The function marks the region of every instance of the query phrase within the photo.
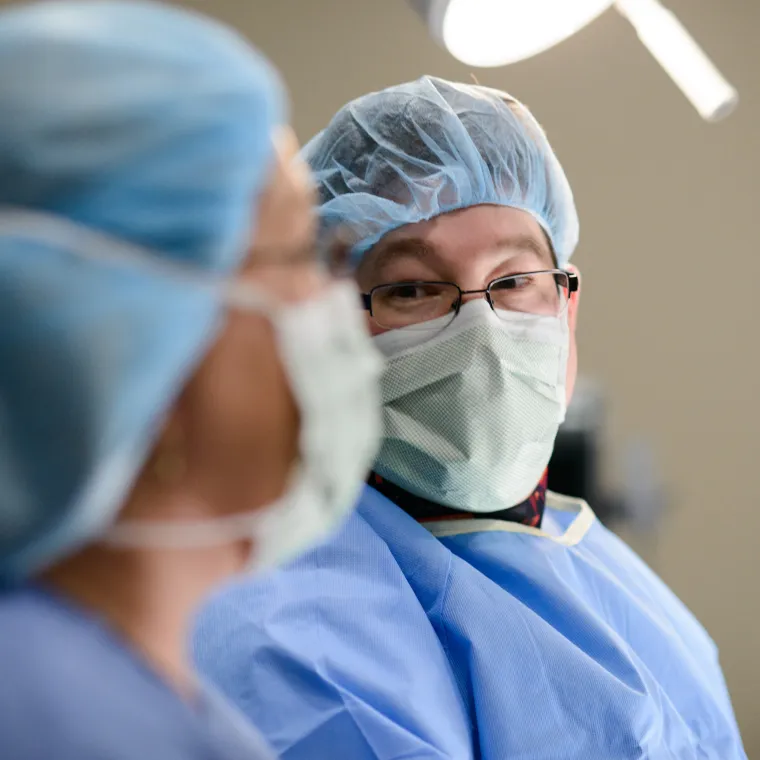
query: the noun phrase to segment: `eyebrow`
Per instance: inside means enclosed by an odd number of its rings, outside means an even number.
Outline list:
[[[552,247],[547,237],[544,232],[543,238],[543,242],[538,241],[535,236],[529,235],[520,235],[503,238],[493,247],[494,250],[507,248],[520,252],[530,252],[535,254],[540,257],[544,257],[548,256],[553,262],[555,258]]]
[[[377,271],[381,267],[399,259],[413,259],[423,261],[431,259],[440,259],[434,247],[422,238],[407,238],[381,245],[372,253],[370,264],[373,271]]]
[[[370,263],[370,270],[375,273],[392,262],[401,259],[413,259],[419,261],[440,260],[440,256],[433,245],[421,238],[406,238],[379,246],[373,254]],[[517,253],[526,252],[532,253],[542,258],[548,257],[552,264],[556,266],[556,258],[547,237],[543,244],[532,235],[521,234],[502,237],[489,247],[489,251],[495,251],[508,249]]]

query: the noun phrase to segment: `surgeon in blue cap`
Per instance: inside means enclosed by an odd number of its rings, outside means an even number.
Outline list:
[[[347,226],[359,236],[353,259],[368,321],[388,364],[381,383],[385,434],[370,482],[354,515],[334,540],[272,576],[218,595],[204,612],[196,633],[196,657],[202,669],[243,709],[287,760],[518,760],[744,759],[745,755],[714,645],[702,627],[656,576],[579,501],[546,492],[545,472],[576,376],[575,330],[579,295],[578,272],[568,264],[578,241],[578,219],[569,184],[540,126],[524,106],[503,92],[427,77],[354,100],[304,150],[317,179],[324,227]]]
[[[381,417],[376,380],[382,362],[370,342],[354,282],[336,280],[314,239],[313,184],[285,121],[284,93],[272,68],[237,35],[203,17],[154,3],[64,1],[22,6],[0,13],[0,404],[0,755],[6,760],[253,760],[272,757],[260,736],[216,691],[194,675],[186,644],[191,616],[206,594],[229,577],[268,571],[327,536],[354,505],[377,449]]]

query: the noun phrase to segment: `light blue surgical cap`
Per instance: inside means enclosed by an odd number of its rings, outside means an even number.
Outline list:
[[[579,224],[570,186],[545,134],[526,107],[504,93],[481,86],[458,84],[429,76],[358,98],[340,109],[329,125],[304,148],[304,154],[316,175],[321,202],[320,215],[324,228],[348,227],[360,242],[355,249],[360,256],[386,234],[405,224],[431,219],[440,214],[480,204],[494,204],[521,209],[531,214],[546,231],[560,266],[566,266],[578,242]]]
[[[199,15],[152,3],[57,0],[0,12],[0,443],[0,577],[15,579],[29,575],[91,540],[114,520],[148,454],[166,412],[215,337],[223,318],[223,306],[212,292],[138,268],[107,265],[108,243],[102,263],[78,255],[75,236],[43,237],[15,232],[3,223],[12,207],[40,213],[148,250],[149,255],[216,276],[232,273],[240,264],[250,239],[257,200],[273,160],[271,132],[284,118],[284,95],[272,68],[233,32]]]

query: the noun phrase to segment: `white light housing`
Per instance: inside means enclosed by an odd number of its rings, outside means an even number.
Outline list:
[[[412,4],[425,16],[433,35],[458,59],[469,65],[480,67],[491,67],[509,64],[540,53],[574,34],[612,5],[613,0],[412,0]]]
[[[643,43],[706,120],[717,121],[732,112],[738,101],[738,93],[724,78],[674,15],[660,5],[659,0],[409,0],[426,21],[434,37],[440,42],[459,60],[471,66],[492,67],[513,63],[544,51],[577,32],[614,4],[632,24]]]

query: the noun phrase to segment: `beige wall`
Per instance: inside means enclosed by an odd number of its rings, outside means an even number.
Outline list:
[[[705,124],[641,46],[627,23],[612,10],[574,38],[539,57],[509,68],[477,72],[480,83],[507,89],[528,103],[544,124],[573,184],[582,219],[582,243],[576,260],[584,275],[581,348],[583,368],[606,382],[613,404],[613,445],[631,432],[651,433],[658,444],[672,502],[654,541],[644,547],[647,558],[702,620],[718,643],[750,757],[760,757],[760,652],[760,495],[758,294],[760,290],[760,125],[760,4],[754,0],[668,0],[670,4],[741,92],[742,103],[733,117],[720,125]],[[295,124],[303,140],[322,127],[339,105],[362,93],[428,73],[468,80],[470,72],[429,41],[422,25],[401,0],[217,0],[195,5],[233,22],[274,58],[292,92]]]

